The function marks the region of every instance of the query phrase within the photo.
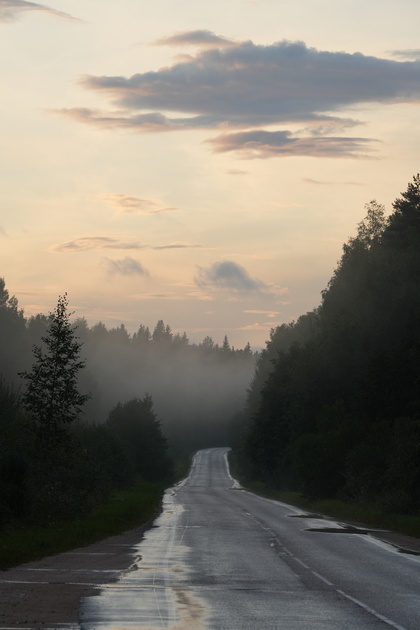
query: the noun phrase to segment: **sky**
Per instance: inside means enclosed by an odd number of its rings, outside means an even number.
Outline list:
[[[283,0],[157,0],[151,3],[137,0],[52,0],[42,3],[20,0],[0,0],[1,125],[0,178],[0,273],[27,316],[53,311],[59,295],[67,292],[71,310],[92,325],[100,321],[113,328],[123,323],[131,334],[142,324],[153,329],[158,319],[198,343],[208,335],[221,345],[225,333],[233,347],[263,347],[273,328],[316,308],[342,253],[342,247],[365,216],[365,204],[375,199],[391,212],[392,204],[420,169],[420,42],[418,34],[420,7],[418,0]]]

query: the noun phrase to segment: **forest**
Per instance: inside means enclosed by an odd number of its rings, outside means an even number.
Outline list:
[[[344,243],[342,256],[325,290],[319,307],[290,324],[285,324],[275,329],[259,358],[244,412],[238,424],[237,452],[243,473],[251,478],[257,478],[276,488],[297,490],[309,498],[332,498],[373,504],[386,513],[420,514],[420,176],[416,175],[393,205],[393,210],[387,217],[383,206],[374,201],[366,205],[366,217],[358,224],[356,235]]]
[[[114,489],[130,487],[137,479],[170,483],[173,479],[173,461],[179,458],[187,460],[194,451],[202,447],[224,445],[230,441],[230,418],[244,407],[247,386],[255,369],[255,356],[248,343],[243,350],[231,347],[226,335],[220,346],[207,336],[200,344],[190,343],[186,334],[176,334],[160,319],[152,331],[142,324],[131,336],[123,325],[109,330],[101,322],[90,327],[84,319],[71,320],[67,295],[60,296],[54,312],[26,318],[15,297],[10,295],[4,279],[0,279],[0,502],[0,527],[19,521],[40,524],[88,512],[99,503],[106,500]]]
[[[335,498],[350,502],[373,504],[385,513],[420,514],[420,175],[416,175],[395,203],[389,216],[376,200],[365,205],[366,217],[357,225],[356,234],[343,245],[343,253],[316,309],[273,329],[263,351],[253,354],[248,343],[242,350],[231,347],[226,336],[220,346],[207,336],[200,344],[190,343],[186,334],[175,333],[160,319],[152,331],[143,325],[130,335],[123,324],[109,330],[102,322],[91,326],[83,319],[70,320],[66,293],[60,297],[53,313],[26,318],[15,297],[10,295],[4,279],[0,279],[0,527],[16,522],[47,523],[76,513],[87,513],[115,488],[130,487],[136,478],[173,482],[173,458],[188,458],[197,448],[232,445],[241,479],[260,480],[272,488],[294,490],[309,498]]]

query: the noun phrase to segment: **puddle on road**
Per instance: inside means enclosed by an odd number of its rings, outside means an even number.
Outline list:
[[[347,524],[339,525],[335,524],[330,526],[319,526],[306,528],[305,531],[318,533],[349,534],[367,535],[372,534],[376,534],[381,531],[388,531],[386,530],[381,530],[370,528],[365,528]],[[315,513],[303,513],[299,514],[289,514],[288,518],[298,518],[307,519],[328,521],[330,517]],[[403,553],[406,552],[402,549],[398,550]]]
[[[312,532],[327,533],[350,534],[354,534],[365,535],[369,534],[372,530],[367,529],[363,529],[352,526],[348,526],[344,527],[319,527],[309,528],[304,531]]]
[[[325,516],[315,513],[302,513],[300,514],[288,514],[287,516],[290,518],[307,518],[325,520],[326,518]]]
[[[160,630],[164,628],[171,630],[205,630],[206,626],[207,607],[190,586],[188,579],[191,574],[191,569],[187,561],[189,551],[183,541],[184,535],[187,528],[181,524],[181,517],[184,509],[176,500],[176,494],[172,491],[165,493],[162,515],[155,521],[155,526],[147,531],[142,541],[137,545],[132,565],[116,583],[103,587],[99,595],[87,598],[83,602],[80,615],[80,626],[82,630]]]
[[[397,549],[398,553],[399,553],[416,556],[420,556],[420,552],[412,550],[407,548],[399,547],[395,545],[394,545]]]

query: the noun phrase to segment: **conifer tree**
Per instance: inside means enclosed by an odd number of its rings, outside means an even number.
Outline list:
[[[33,352],[35,361],[30,372],[23,372],[19,375],[27,381],[27,388],[23,396],[23,403],[37,424],[39,434],[45,443],[53,444],[60,441],[66,434],[65,427],[76,418],[85,402],[89,399],[90,395],[80,394],[77,388],[77,374],[84,367],[85,361],[80,359],[81,345],[75,335],[75,330],[69,320],[67,293],[63,296],[59,296],[57,306],[50,315],[50,324],[47,334],[41,338],[45,347],[34,345]]]

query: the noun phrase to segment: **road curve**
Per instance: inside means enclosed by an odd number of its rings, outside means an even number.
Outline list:
[[[136,559],[131,570],[123,575],[119,581],[104,588],[99,596],[86,598],[81,610],[81,630],[139,629],[158,630],[165,628],[172,630],[322,630],[418,630],[420,626],[420,560],[418,556],[404,554],[366,534],[349,532],[337,523],[322,520],[285,504],[262,498],[241,489],[229,474],[226,448],[202,450],[195,455],[188,478],[165,493],[163,512],[138,546]]]

